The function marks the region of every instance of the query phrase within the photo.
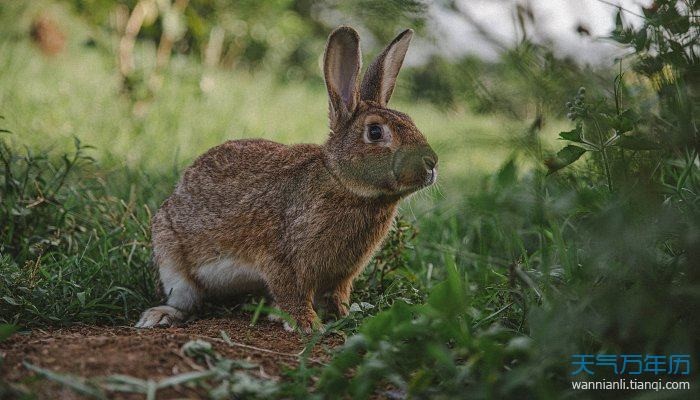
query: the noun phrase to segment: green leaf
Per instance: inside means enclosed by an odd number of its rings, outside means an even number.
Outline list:
[[[648,48],[647,33],[646,28],[641,28],[634,36],[634,46],[636,51],[638,52]]]
[[[157,383],[157,387],[160,389],[172,386],[179,385],[187,383],[211,378],[216,375],[216,371],[208,370],[204,371],[195,371],[183,373],[166,378],[162,380]]]
[[[622,11],[619,7],[615,17],[615,27],[617,30],[621,30],[624,28],[622,18]]]
[[[678,42],[674,40],[669,40],[668,42],[670,47],[672,51],[665,55],[664,59],[672,64],[677,64],[681,65],[684,64],[684,57],[686,56],[686,52],[683,46]]]
[[[464,315],[467,309],[468,303],[466,296],[466,292],[463,280],[460,276],[453,256],[445,254],[445,269],[447,273],[447,279],[435,286],[430,294],[426,305],[438,311],[449,319],[452,319]]]
[[[82,307],[86,307],[85,306],[86,295],[84,291],[82,292],[80,292],[76,295]]]
[[[11,324],[1,324],[0,327],[0,342],[5,340],[13,334],[19,330],[19,326]]]
[[[14,299],[8,296],[3,296],[2,299],[7,303],[11,305],[18,306],[21,304]]]
[[[642,7],[642,9],[643,13],[646,18],[650,18],[654,17],[657,11],[657,7],[654,7],[652,4],[652,6],[648,8],[646,7]],[[619,11],[618,14],[619,16]]]
[[[622,44],[628,44],[630,43],[634,40],[635,36],[633,31],[629,29],[625,29],[620,31],[617,30],[613,31],[611,35],[611,39],[616,41]]]
[[[516,181],[517,177],[517,168],[515,164],[515,159],[511,158],[502,166],[496,177],[497,181],[500,186],[505,187],[512,185]]]
[[[685,34],[690,29],[690,20],[688,16],[682,16],[674,4],[669,4],[668,7],[660,8],[660,22],[664,27],[668,29],[673,33],[677,35]]]
[[[618,9],[616,16],[615,23],[615,27],[613,31],[610,36],[611,39],[623,44],[629,44],[633,42],[636,37],[635,32],[631,29],[625,27],[622,19],[621,10]]]
[[[558,152],[555,157],[550,158],[545,160],[545,164],[549,170],[548,176],[549,175],[569,165],[574,162],[582,156],[586,151],[586,149],[576,146],[572,145],[568,145]]]
[[[564,132],[560,132],[559,136],[562,139],[575,142],[578,143],[583,143],[582,136],[582,127],[579,123],[576,127],[576,128],[570,131]]]

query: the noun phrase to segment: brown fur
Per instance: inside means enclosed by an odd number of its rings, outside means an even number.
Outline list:
[[[302,144],[288,146],[264,140],[240,140],[227,142],[208,151],[187,168],[174,193],[167,199],[154,217],[152,225],[155,264],[162,268],[167,263],[174,263],[180,275],[199,291],[206,292],[206,284],[198,280],[197,271],[200,266],[224,256],[254,267],[278,306],[295,318],[301,328],[308,330],[316,320],[313,304],[315,298],[328,294],[331,311],[345,316],[354,278],[360,273],[384,238],[392,223],[399,199],[433,182],[435,170],[426,166],[426,157],[436,163],[437,157],[408,116],[383,106],[388,98],[359,98],[357,77],[359,70],[359,38],[352,28],[342,27],[331,33],[326,51],[324,74],[329,92],[331,134],[324,145]],[[378,144],[363,141],[367,123],[387,125],[392,139]],[[382,80],[373,75],[365,78],[366,86]]]

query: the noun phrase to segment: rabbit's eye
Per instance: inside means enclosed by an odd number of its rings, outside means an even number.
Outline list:
[[[376,124],[374,124],[369,126],[368,131],[368,139],[371,141],[377,141],[381,140],[383,135],[383,131],[381,126]]]

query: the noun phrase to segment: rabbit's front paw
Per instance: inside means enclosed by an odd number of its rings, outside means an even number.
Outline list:
[[[180,322],[184,319],[184,313],[171,306],[159,306],[148,309],[144,311],[139,321],[134,327],[139,328],[168,327],[176,324]]]
[[[327,306],[327,310],[329,314],[333,315],[340,319],[346,317],[349,313],[349,309],[346,303],[342,300],[334,296],[333,298],[329,299]]]
[[[298,330],[304,333],[310,334],[311,333],[324,330],[324,326],[322,322],[315,312],[312,310],[308,312],[297,316],[292,315],[292,319],[291,323],[287,321],[284,322],[283,326],[286,331],[291,332]]]
[[[311,334],[315,332],[325,332],[325,327],[319,318],[315,318],[311,323],[303,323],[299,324],[299,323],[292,325],[285,321],[283,324],[284,329],[289,332],[294,332],[298,326],[300,331],[306,334]]]

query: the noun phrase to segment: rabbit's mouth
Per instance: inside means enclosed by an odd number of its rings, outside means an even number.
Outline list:
[[[432,168],[427,170],[426,169],[426,174],[424,180],[414,185],[414,190],[419,190],[429,186],[435,183],[437,179],[438,171],[437,173],[437,168]]]
[[[437,169],[435,168],[431,168],[433,169],[430,169],[426,178],[426,182],[424,186],[426,187],[431,185],[435,183],[437,179],[438,173]]]
[[[409,153],[402,158],[400,154],[394,164],[394,168],[392,172],[397,188],[396,192],[401,196],[405,196],[429,186],[436,182],[438,174],[436,156],[432,155],[429,157],[419,153],[418,155]]]
[[[431,185],[437,181],[437,156],[427,144],[419,146],[403,148],[395,152],[392,158],[392,176],[396,186],[395,192],[401,196],[405,196]]]
[[[432,168],[428,170],[426,168],[424,178],[419,180],[413,180],[413,182],[408,183],[404,184],[400,184],[398,190],[396,191],[398,196],[402,197],[406,197],[435,183],[437,179],[438,173],[437,168]]]

